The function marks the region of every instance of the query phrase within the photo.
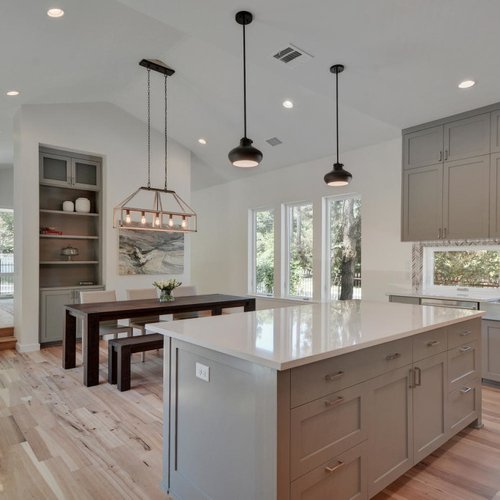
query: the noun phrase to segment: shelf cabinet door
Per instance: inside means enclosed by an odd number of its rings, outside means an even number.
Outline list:
[[[403,135],[403,169],[421,167],[437,164],[443,161],[443,126],[437,126]]]
[[[451,162],[446,162],[444,166],[443,215],[443,239],[480,238],[487,238],[489,234],[489,196],[490,158],[488,154],[484,156]]]
[[[455,161],[487,154],[490,154],[490,112],[444,124],[444,157],[445,161]]]
[[[482,320],[482,377],[489,380],[500,382],[500,321],[492,321]]]
[[[491,153],[500,153],[500,110],[491,113],[491,137],[490,148]]]
[[[439,240],[442,230],[442,208],[443,166],[440,164],[427,167],[424,167],[403,171],[403,204],[402,241],[408,241]]]
[[[490,156],[490,209],[489,213],[490,219],[490,232],[489,234],[490,238],[495,238],[500,237],[500,153],[495,153]]]
[[[40,180],[41,184],[68,187],[71,181],[71,172],[72,168],[71,163],[71,158],[54,154],[42,153],[40,155]]]
[[[448,387],[446,371],[447,367],[447,352],[443,353],[421,360],[413,366],[418,383],[413,389],[414,433],[414,461],[416,464],[448,440],[447,431],[447,419],[446,396]]]
[[[75,294],[74,290],[69,290],[42,290],[40,294],[40,343],[59,341],[63,339],[65,324],[65,312],[64,305],[75,303]]]
[[[99,189],[100,185],[100,163],[92,161],[79,159],[72,159],[72,184],[75,188],[95,190]]]
[[[369,423],[369,434],[368,438],[369,446],[368,489],[369,497],[373,496],[399,477],[413,465],[413,409],[410,365],[372,379],[369,399],[370,416]]]

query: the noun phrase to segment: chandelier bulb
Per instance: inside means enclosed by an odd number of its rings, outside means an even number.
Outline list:
[[[126,224],[130,224],[131,222],[131,218],[129,209],[128,211],[127,209],[126,214],[125,220]]]
[[[187,226],[187,221],[185,216],[184,215],[182,221],[181,226],[182,228],[186,228]]]
[[[172,215],[170,215],[168,225],[170,226],[168,227],[173,227],[174,225],[174,223]]]
[[[145,212],[142,212],[141,220],[141,224],[144,224],[142,225],[146,224],[146,221]]]
[[[160,218],[159,213],[157,213],[155,219],[155,226],[160,226]]]

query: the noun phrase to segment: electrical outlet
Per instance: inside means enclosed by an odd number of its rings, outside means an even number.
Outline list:
[[[204,381],[209,382],[210,372],[210,368],[207,366],[200,363],[196,362],[196,377]]]

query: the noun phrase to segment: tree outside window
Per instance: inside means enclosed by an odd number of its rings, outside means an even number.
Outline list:
[[[255,291],[257,294],[274,295],[274,210],[256,210],[254,213],[254,232],[255,254]]]

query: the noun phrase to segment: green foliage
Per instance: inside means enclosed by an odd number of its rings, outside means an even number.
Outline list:
[[[255,240],[256,247],[255,251],[256,255],[256,277],[257,293],[273,294],[274,290],[274,212],[270,210],[258,211],[255,214],[255,227],[256,231]]]
[[[14,216],[12,211],[0,211],[0,253],[13,253],[14,249]]]
[[[469,251],[462,250],[458,251],[438,251],[434,252],[434,285],[459,286],[492,287],[499,287],[500,261],[500,252],[493,250],[483,250]]]
[[[289,253],[289,291],[290,295],[310,295],[309,291],[301,290],[300,286],[303,282],[304,278],[312,277],[313,265],[313,208],[312,204],[305,204],[291,207],[290,212],[290,230]]]

